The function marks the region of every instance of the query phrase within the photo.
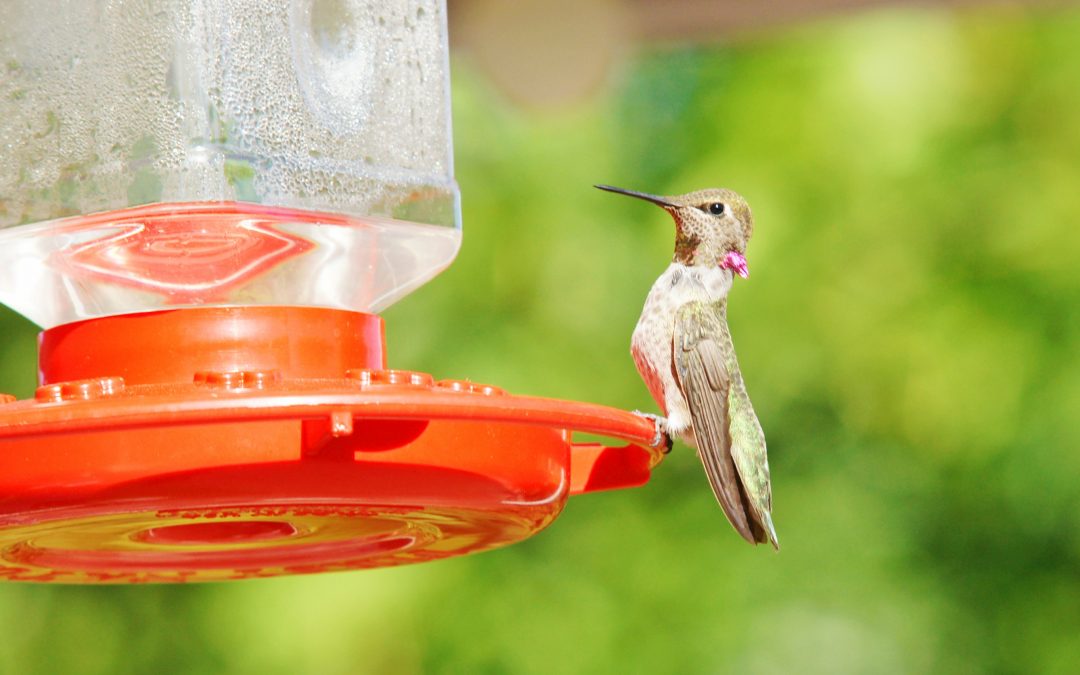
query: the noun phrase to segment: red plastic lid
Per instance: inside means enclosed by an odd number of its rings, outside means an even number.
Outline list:
[[[33,401],[0,396],[0,579],[90,583],[205,581],[397,565],[481,551],[523,540],[552,522],[571,494],[643,484],[663,454],[649,445],[655,437],[654,423],[631,413],[592,404],[510,395],[495,387],[459,380],[436,380],[424,373],[385,369],[382,320],[372,315],[316,308],[246,307],[185,309],[90,320],[46,330],[40,338],[40,386]],[[575,429],[628,441],[622,448],[572,442]]]

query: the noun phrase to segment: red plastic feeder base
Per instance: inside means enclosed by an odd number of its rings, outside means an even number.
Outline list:
[[[436,380],[424,373],[385,369],[382,320],[373,315],[314,308],[245,307],[176,310],[90,320],[49,329],[40,335],[40,386],[33,401],[0,396],[0,578],[23,581],[89,583],[208,581],[399,565],[486,550],[525,539],[552,522],[570,494],[644,484],[662,455],[652,446],[654,424],[634,414],[597,405],[510,395],[494,387],[461,380]],[[629,441],[623,448],[572,442],[574,429]]]

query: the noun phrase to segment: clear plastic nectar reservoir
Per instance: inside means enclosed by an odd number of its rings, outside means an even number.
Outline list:
[[[450,264],[460,244],[459,194],[453,177],[445,5],[433,0],[391,0],[374,5],[358,0],[170,0],[154,3],[18,1],[6,5],[0,41],[0,300],[44,327],[89,318],[164,308],[206,305],[295,305],[378,312]]]

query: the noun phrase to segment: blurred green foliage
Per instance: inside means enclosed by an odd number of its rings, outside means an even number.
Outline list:
[[[740,190],[754,206],[757,228],[749,253],[752,276],[733,290],[729,314],[745,377],[770,442],[780,554],[744,545],[722,518],[692,453],[678,446],[644,489],[576,497],[553,527],[528,542],[492,553],[410,568],[188,587],[112,588],[0,585],[0,672],[471,673],[631,672],[666,673],[1075,673],[1080,655],[1080,162],[1080,12],[999,8],[974,11],[887,10],[758,34],[726,47],[665,47],[644,52],[622,66],[610,91],[577,109],[540,113],[512,109],[465,61],[454,62],[456,169],[464,197],[465,240],[453,268],[386,313],[392,365],[498,384],[512,391],[652,410],[626,350],[645,292],[669,260],[673,236],[669,218],[658,209],[591,189],[596,181],[667,194],[720,185]],[[33,327],[6,312],[0,316],[0,389],[27,396],[33,388]]]

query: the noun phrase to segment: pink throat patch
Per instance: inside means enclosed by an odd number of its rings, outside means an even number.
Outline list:
[[[731,251],[726,254],[721,264],[721,267],[729,269],[745,279],[749,277],[748,267],[746,259],[742,254],[735,251]]]

